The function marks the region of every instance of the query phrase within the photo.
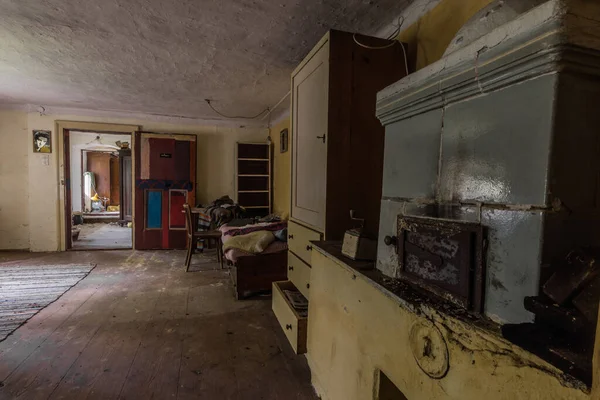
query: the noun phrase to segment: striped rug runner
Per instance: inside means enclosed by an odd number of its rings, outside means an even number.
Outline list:
[[[53,302],[90,273],[96,265],[43,265],[39,266],[25,265],[19,265],[15,263],[0,264],[0,341],[2,341],[15,330],[38,312]]]

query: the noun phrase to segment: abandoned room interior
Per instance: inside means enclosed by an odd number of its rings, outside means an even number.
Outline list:
[[[595,0],[405,0],[199,1],[117,0],[112,2],[0,0],[0,399],[287,399],[362,400],[600,400],[600,334],[597,330],[600,282],[600,3]]]

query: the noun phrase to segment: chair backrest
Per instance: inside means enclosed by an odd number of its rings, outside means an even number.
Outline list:
[[[193,234],[193,230],[192,215],[190,206],[186,202],[183,206],[185,212],[186,220],[186,226],[187,234],[190,236],[194,235]]]

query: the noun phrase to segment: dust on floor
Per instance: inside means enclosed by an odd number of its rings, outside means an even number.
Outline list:
[[[93,271],[58,300],[41,311],[0,344],[0,399],[247,399],[316,400],[305,358],[294,354],[271,309],[271,300],[260,298],[236,301],[227,270],[222,270],[214,258],[210,263],[208,257],[194,257],[192,261],[193,272],[186,273],[184,265],[185,251],[81,251],[46,254],[0,253],[0,261],[26,260],[29,265],[73,264],[98,264]]]
[[[85,223],[85,224],[75,226],[80,229],[80,233],[78,239],[73,241],[73,248],[78,249],[132,249],[132,228],[123,227],[116,223]]]

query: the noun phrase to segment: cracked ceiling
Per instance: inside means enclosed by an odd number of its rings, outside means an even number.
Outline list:
[[[279,102],[289,90],[290,73],[324,33],[331,28],[373,34],[391,23],[406,7],[411,0],[234,0],[179,0],[46,0],[0,0],[0,103],[25,104],[186,117],[202,119],[220,119],[203,100],[210,97],[218,110],[231,115],[253,115]]]

